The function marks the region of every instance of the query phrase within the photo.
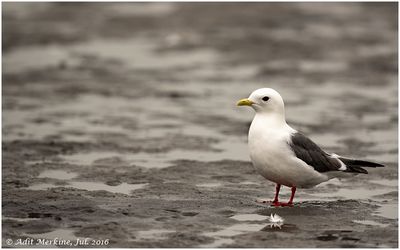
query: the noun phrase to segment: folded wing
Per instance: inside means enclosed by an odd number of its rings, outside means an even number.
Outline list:
[[[316,171],[321,172],[344,170],[346,169],[342,168],[341,170],[342,164],[338,159],[333,157],[329,154],[325,152],[316,144],[312,140],[297,131],[296,133],[292,134],[291,139],[289,145],[296,156],[298,158],[314,168]]]
[[[363,173],[368,174],[367,170],[366,170],[361,167],[384,167],[384,165],[368,161],[363,160],[359,160],[342,157],[334,154],[329,154],[324,151],[316,144],[312,140],[297,131],[296,133],[292,134],[289,144],[296,157],[300,159],[319,172],[338,171],[350,172]]]

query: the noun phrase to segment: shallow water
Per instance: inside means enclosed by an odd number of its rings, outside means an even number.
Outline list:
[[[49,178],[61,180],[69,180],[74,178],[78,176],[78,174],[73,172],[70,172],[62,170],[47,170],[39,174],[38,178]]]
[[[60,187],[53,184],[45,183],[40,183],[38,184],[34,184],[28,187],[28,189],[33,190],[47,190],[53,188],[55,188]]]
[[[316,193],[312,195],[314,196],[324,198],[329,198],[333,197],[337,198],[354,199],[370,199],[374,196],[386,194],[392,191],[395,191],[396,189],[383,188],[381,189],[373,189],[367,190],[364,188],[342,188],[338,190],[331,193]]]
[[[21,222],[27,222],[40,220],[40,218],[22,218],[6,217],[2,217],[2,220],[11,220]]]
[[[240,182],[237,184],[242,185],[253,185],[258,186],[262,184],[250,181],[243,181],[245,182]]]
[[[259,231],[266,226],[264,225],[266,224],[250,224],[242,223],[240,224],[236,224],[223,229],[215,232],[210,232],[204,233],[205,236],[220,237],[231,237],[249,232]]]
[[[397,180],[381,179],[373,179],[366,182],[380,185],[366,188],[368,187],[359,184],[353,183],[351,179],[346,178],[341,180],[335,178],[323,183],[322,183],[310,190],[316,190],[321,189],[320,192],[307,193],[306,190],[299,189],[296,193],[295,200],[301,207],[301,202],[310,201],[326,201],[347,200],[367,200],[380,207],[373,213],[375,215],[390,219],[398,219],[398,208],[397,201],[393,198],[381,198],[381,196],[395,192],[397,192]],[[282,188],[280,192],[280,196],[283,201],[282,195],[289,197],[290,193],[291,193],[289,188]],[[272,197],[267,197],[265,198],[258,198],[259,201],[267,201],[268,204]]]
[[[199,247],[219,247],[225,244],[229,244],[233,243],[236,236],[248,233],[266,230],[266,228],[273,230],[277,229],[279,231],[286,224],[280,223],[264,222],[271,217],[254,214],[240,214],[242,215],[237,215],[230,218],[240,221],[257,221],[257,224],[253,223],[251,224],[245,223],[235,224],[218,231],[214,232],[208,232],[203,234],[206,236],[213,237],[216,239],[211,243],[198,246]],[[261,224],[260,221],[265,221]]]
[[[381,180],[371,180],[368,182],[373,183],[379,184],[385,186],[396,187],[397,189],[398,185],[398,180],[392,180],[385,179]]]
[[[261,215],[255,214],[240,214],[230,217],[231,218],[238,221],[264,221],[270,219],[268,218],[270,217]]]
[[[365,225],[377,226],[381,227],[385,227],[389,225],[390,224],[385,224],[370,220],[354,220],[355,223],[357,223]]]
[[[175,232],[177,231],[170,230],[158,229],[155,229],[151,230],[143,231],[139,231],[136,233],[136,237],[135,240],[146,240],[159,239],[159,240],[168,238],[168,234],[170,234]]]
[[[36,238],[53,240],[57,238],[61,240],[69,240],[74,241],[78,238],[74,235],[75,231],[71,229],[57,229],[55,230],[47,233],[37,234],[26,234],[26,236]]]
[[[226,245],[231,244],[235,242],[233,239],[227,238],[219,238],[221,239],[217,239],[213,242],[209,244],[205,244],[197,246],[200,248],[218,248],[224,245]]]
[[[212,188],[221,187],[222,185],[222,183],[203,183],[199,184],[196,184],[197,187],[206,188]]]
[[[379,203],[380,206],[375,213],[375,215],[380,216],[385,218],[397,220],[398,218],[398,203]]]
[[[188,160],[203,161],[207,162],[225,160],[225,159],[246,161],[250,158],[243,152],[247,152],[247,145],[240,140],[233,140],[231,141],[227,140],[213,145],[214,151],[205,151],[177,149],[171,150],[167,152],[155,153],[148,153],[144,152],[134,153],[128,153],[106,152],[102,151],[96,152],[81,153],[70,155],[60,155],[61,159],[68,163],[82,165],[90,165],[94,164],[98,161],[104,160],[110,158],[116,158],[130,165],[134,165],[145,168],[163,168],[172,166],[174,161],[179,160]]]
[[[130,195],[132,191],[143,188],[147,185],[149,185],[147,183],[139,184],[132,184],[122,183],[116,186],[112,186],[102,183],[91,182],[77,181],[72,181],[74,182],[70,182],[70,184],[66,187],[69,187],[86,190],[91,191],[96,191],[103,190],[114,193],[120,193],[128,195]]]
[[[81,181],[70,181],[65,185],[58,185],[47,183],[41,183],[32,185],[27,188],[33,190],[45,190],[60,187],[73,188],[90,191],[102,191],[102,190],[114,193],[119,193],[123,194],[130,195],[132,191],[146,187],[148,185],[147,183],[139,184],[134,184],[122,183],[115,186],[111,186],[104,183],[99,182]],[[61,179],[64,180],[69,180],[67,179]],[[47,177],[50,178],[52,177]]]

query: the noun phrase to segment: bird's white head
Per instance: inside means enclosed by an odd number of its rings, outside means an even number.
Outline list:
[[[273,89],[269,88],[262,88],[256,90],[251,93],[249,97],[245,99],[241,99],[237,104],[239,106],[250,106],[258,113],[274,115],[284,115],[284,104],[283,100],[281,96],[278,92]]]

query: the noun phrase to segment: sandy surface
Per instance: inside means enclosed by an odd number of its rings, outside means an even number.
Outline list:
[[[32,246],[39,239],[48,239],[49,246],[65,246],[55,239],[74,242],[80,237],[79,247],[216,247],[398,247],[398,191],[397,29],[397,4],[326,4],[278,3],[260,4],[129,4],[3,3],[3,205],[3,246]],[[328,150],[343,155],[378,161],[386,165],[384,169],[371,169],[370,174],[332,180],[315,188],[298,190],[297,203],[294,208],[271,208],[254,200],[272,198],[275,186],[256,174],[249,161],[246,143],[247,129],[253,115],[252,110],[235,108],[235,102],[260,86],[276,88],[286,101],[288,122]],[[272,212],[284,217],[284,224],[271,224],[268,219]],[[289,189],[283,188],[282,199],[289,198]]]

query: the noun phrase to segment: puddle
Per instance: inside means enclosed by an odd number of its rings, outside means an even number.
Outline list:
[[[63,185],[57,186],[53,184],[44,183],[32,185],[33,186],[28,187],[28,189],[33,190],[46,190],[52,188],[63,187],[80,189],[90,191],[102,191],[102,190],[114,193],[120,193],[128,195],[130,195],[132,191],[143,188],[147,185],[149,185],[147,183],[141,184],[134,184],[120,183],[122,184],[116,186],[112,186],[99,182],[92,182],[76,181],[72,181],[74,182],[70,182],[66,185]]]
[[[130,155],[125,154],[121,154],[112,152],[89,152],[87,153],[79,153],[71,155],[62,155],[61,158],[65,161],[72,164],[83,165],[92,165],[95,161],[99,161],[111,158],[116,158],[120,160],[125,162],[127,161],[126,157]]]
[[[62,170],[47,170],[39,174],[38,178],[49,178],[61,180],[69,180],[74,178],[78,176],[78,174],[73,172],[69,172]]]
[[[370,180],[369,182],[382,185],[384,186],[397,187],[398,187],[398,180],[393,180],[381,179],[379,180]]]
[[[339,198],[352,199],[359,200],[366,199],[370,199],[374,196],[386,194],[394,190],[390,189],[376,189],[356,188],[352,189],[348,188],[343,188],[331,193],[315,193],[311,195],[323,198],[335,197]]]
[[[149,184],[131,184],[123,183],[119,185],[115,186],[110,186],[106,184],[97,182],[81,182],[75,181],[77,182],[70,182],[70,184],[66,187],[69,187],[91,191],[97,191],[102,190],[114,193],[120,193],[128,195],[130,195],[132,191],[143,188]]]
[[[214,148],[220,150],[220,152],[207,151],[189,150],[178,149],[160,153],[149,153],[143,152],[128,154],[127,153],[123,154],[115,152],[95,152],[81,153],[70,155],[60,155],[61,158],[68,163],[82,165],[91,165],[102,160],[109,158],[116,158],[129,165],[134,165],[146,168],[165,168],[173,165],[173,161],[180,160],[189,160],[210,162],[213,161],[219,161],[227,159],[232,160],[248,161],[249,159],[247,152],[247,145],[240,141],[225,141],[227,142],[216,143]]]
[[[223,185],[220,183],[201,183],[203,184],[199,184],[195,185],[198,187],[211,188],[217,187],[221,187]]]
[[[120,3],[118,4],[112,4],[107,6],[109,15],[115,13],[119,16],[159,16],[166,15],[172,13],[175,8],[173,3],[159,3],[155,2],[151,3],[150,2],[146,3],[142,3],[138,2],[134,4],[128,3]]]
[[[129,112],[129,99],[113,97],[106,97],[90,94],[86,94],[80,96],[75,99],[56,103],[46,100],[35,101],[40,104],[39,107],[33,110],[5,110],[3,116],[5,121],[4,126],[8,133],[5,134],[5,140],[26,139],[35,139],[39,140],[51,136],[60,136],[63,140],[80,141],[88,141],[96,139],[96,134],[101,133],[118,133],[129,134],[129,130],[118,125],[118,123],[112,125],[103,124],[97,121],[109,120],[113,118],[112,114],[119,114],[113,119],[129,119],[135,115]],[[34,122],[39,119],[44,121],[40,123]],[[135,119],[131,118],[134,124]],[[74,134],[75,130],[79,134]]]
[[[57,238],[60,240],[68,240],[75,241],[78,237],[77,238],[74,234],[74,230],[70,229],[58,229],[47,233],[37,234],[26,234],[26,236],[27,236],[40,239],[46,239],[53,240]]]
[[[380,209],[379,207],[375,213],[374,211],[374,215],[379,216],[390,219],[398,219],[398,204],[388,203],[390,204],[382,204],[381,202],[380,207]]]
[[[2,217],[3,220],[11,220],[21,222],[26,222],[40,220],[40,218],[23,218],[7,217]]]
[[[256,214],[241,214],[229,217],[238,221],[262,221],[269,220],[270,217]]]
[[[197,246],[200,248],[216,248],[220,247],[224,245],[231,244],[235,242],[233,239],[226,238],[222,238],[220,239],[216,239],[213,243],[201,245]]]
[[[397,180],[389,180],[383,179],[381,180],[371,180],[368,182],[381,185],[385,188],[380,188],[368,189],[367,187],[363,188],[358,187],[356,188],[341,188],[334,192],[328,193],[316,193],[310,194],[311,196],[326,200],[344,199],[365,200],[371,200],[380,207],[374,212],[374,215],[379,216],[390,219],[398,219],[398,208],[397,199],[390,199],[391,202],[385,203],[385,198],[378,197],[392,192],[397,191],[398,184]],[[305,200],[300,198],[301,201]],[[349,185],[351,183],[346,183]]]
[[[81,153],[70,155],[64,155],[60,157],[67,162],[72,164],[85,165],[90,165],[98,163],[107,159],[113,158],[123,162],[128,165],[134,165],[146,168],[164,168],[173,165],[170,161],[177,159],[171,156],[168,161],[168,153],[148,153],[140,152],[142,153],[123,154],[115,152],[90,152],[86,153]],[[177,152],[171,153],[171,151],[169,154],[173,154]]]
[[[260,186],[260,183],[253,182],[249,181],[245,181],[237,183],[240,185],[253,185]]]
[[[57,186],[53,184],[43,183],[39,183],[41,184],[35,184],[28,187],[27,189],[34,190],[47,190],[47,189],[60,187],[61,186]]]
[[[237,215],[230,217],[236,220],[241,221],[260,221],[269,220],[269,222],[261,224],[252,224],[248,223],[236,224],[215,232],[207,232],[202,235],[210,237],[214,237],[215,241],[212,243],[198,246],[204,248],[209,247],[213,248],[214,247],[219,247],[225,244],[230,244],[234,242],[233,237],[238,235],[247,233],[251,232],[281,230],[283,227],[286,231],[291,230],[298,227],[294,225],[288,225],[288,229],[284,228],[287,225],[281,222],[274,222],[271,217],[267,216],[263,216],[255,214],[240,214],[242,215]]]
[[[135,241],[142,240],[155,240],[155,239],[159,240],[166,239],[170,233],[174,233],[177,232],[172,230],[156,229],[151,229],[153,230],[141,231],[137,232],[137,234],[135,240]]]
[[[214,237],[231,237],[242,234],[250,232],[254,232],[259,231],[266,226],[264,225],[266,224],[259,225],[261,224],[237,224],[215,232],[209,232],[204,234],[205,236]]]
[[[354,220],[352,221],[359,224],[368,225],[374,226],[385,227],[389,225],[390,224],[384,224],[377,222],[369,220]]]
[[[162,153],[149,153],[143,152],[128,154],[123,154],[115,152],[95,152],[81,153],[70,155],[65,155],[59,156],[65,161],[72,164],[85,165],[90,165],[94,164],[98,161],[110,158],[116,158],[129,165],[134,165],[146,168],[165,168],[173,165],[173,161],[180,160],[186,160],[205,161],[207,162],[225,160],[225,159],[246,161],[249,160],[247,154],[242,152],[247,152],[247,145],[243,143],[233,143],[226,142],[215,144],[215,148],[221,150],[221,152],[215,152],[177,149]]]

